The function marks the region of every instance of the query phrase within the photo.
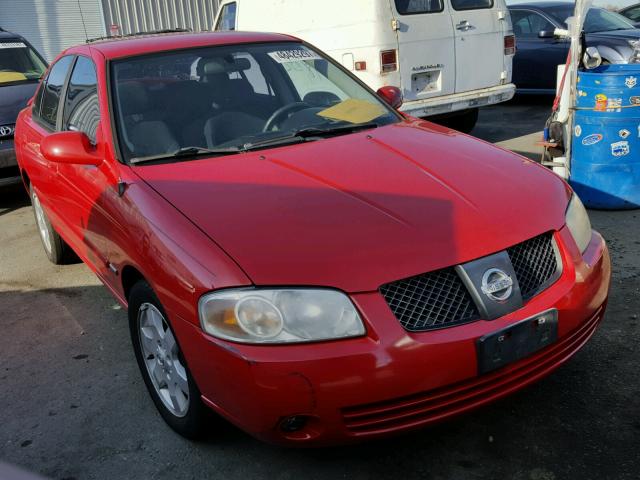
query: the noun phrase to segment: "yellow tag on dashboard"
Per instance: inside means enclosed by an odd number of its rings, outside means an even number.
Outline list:
[[[369,122],[385,113],[384,107],[365,100],[357,99],[349,99],[317,113],[319,116],[333,120],[344,121],[356,124]]]
[[[26,76],[21,73],[17,72],[7,71],[0,71],[0,83],[7,83],[17,81],[22,81],[27,79]]]

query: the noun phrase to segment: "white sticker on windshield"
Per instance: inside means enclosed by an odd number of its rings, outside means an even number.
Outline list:
[[[287,50],[271,52],[267,54],[277,62],[282,64],[283,63],[311,60],[320,60],[323,58],[313,52],[309,50],[303,49],[295,49],[291,50]]]
[[[26,44],[25,44],[21,42],[9,42],[5,43],[0,43],[0,49],[19,48],[26,48]]]

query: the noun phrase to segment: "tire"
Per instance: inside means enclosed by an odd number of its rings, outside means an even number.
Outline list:
[[[479,108],[473,108],[451,118],[450,123],[451,128],[453,128],[461,132],[466,133],[470,133],[474,128],[477,122],[479,114]]]
[[[49,261],[57,265],[67,264],[74,255],[70,248],[54,229],[49,220],[41,205],[39,198],[32,185],[30,185],[29,190],[35,218],[36,224],[43,247]]]
[[[148,282],[141,280],[132,287],[129,297],[129,306],[128,311],[131,339],[137,362],[147,389],[157,409],[164,420],[175,432],[189,439],[201,439],[205,434],[212,413],[202,402],[200,392],[189,371],[164,309]]]

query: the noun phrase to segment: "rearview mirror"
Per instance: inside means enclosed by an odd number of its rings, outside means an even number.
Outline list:
[[[388,104],[394,109],[398,109],[402,106],[403,102],[403,98],[401,90],[397,87],[393,86],[384,86],[377,90],[377,94]]]
[[[545,39],[555,38],[555,34],[553,30],[543,30],[538,33],[538,38]]]
[[[87,165],[92,165],[96,166],[102,163],[102,159],[85,133],[77,131],[66,131],[62,132],[53,133],[43,138],[40,145],[41,152],[45,159],[52,162],[60,163]]]

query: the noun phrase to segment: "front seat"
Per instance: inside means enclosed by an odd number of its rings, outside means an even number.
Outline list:
[[[175,152],[180,146],[164,121],[155,118],[151,113],[153,105],[149,98],[146,88],[140,82],[129,82],[122,85],[119,90],[120,102],[122,106],[125,128],[126,128],[125,141],[133,157],[142,157]]]

